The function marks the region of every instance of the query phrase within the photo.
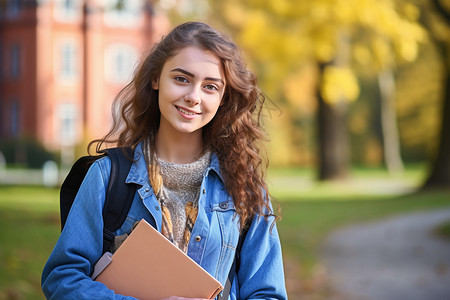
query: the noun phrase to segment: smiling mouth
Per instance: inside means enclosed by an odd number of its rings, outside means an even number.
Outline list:
[[[199,114],[194,112],[188,111],[180,107],[176,106],[177,110],[178,110],[182,113],[186,115],[195,116],[193,115],[197,115]]]

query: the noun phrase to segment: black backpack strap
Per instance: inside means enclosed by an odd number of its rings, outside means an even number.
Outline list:
[[[84,179],[87,172],[94,161],[105,155],[100,155],[98,156],[85,156],[80,158],[75,162],[67,176],[61,186],[60,193],[60,208],[61,232],[67,220],[68,215],[77,193]]]
[[[246,220],[246,223],[239,237],[238,243],[236,248],[234,260],[227,278],[226,283],[222,292],[218,297],[218,300],[224,300],[228,299],[231,289],[235,274],[239,271],[240,265],[240,258],[242,246],[253,218],[251,217]]]
[[[122,226],[127,216],[133,200],[136,189],[136,184],[124,184],[127,177],[133,161],[133,150],[129,148],[111,148],[103,151],[107,154],[111,161],[111,169],[110,178],[107,189],[105,203],[103,213],[104,228],[103,241],[103,252],[109,251],[114,241],[114,232]]]

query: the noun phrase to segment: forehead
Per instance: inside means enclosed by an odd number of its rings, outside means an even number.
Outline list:
[[[205,77],[213,76],[219,78],[224,79],[222,65],[220,59],[213,53],[207,50],[196,47],[189,46],[181,49],[173,56],[168,59],[164,65],[163,70],[168,71],[172,70],[174,68],[181,68],[193,73],[195,75],[205,75]]]

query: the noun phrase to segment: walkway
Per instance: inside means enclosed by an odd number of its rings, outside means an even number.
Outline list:
[[[450,220],[450,209],[443,210],[417,213],[395,217],[377,222],[347,227],[337,231],[326,239],[323,250],[323,258],[333,290],[333,297],[328,300],[450,300],[450,241],[439,238],[432,231],[440,224]]]

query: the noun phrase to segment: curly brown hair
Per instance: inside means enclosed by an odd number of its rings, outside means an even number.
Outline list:
[[[223,103],[210,123],[203,127],[203,148],[215,153],[219,160],[226,189],[233,199],[237,213],[243,221],[254,215],[266,216],[274,214],[270,208],[267,185],[264,178],[268,164],[262,143],[267,137],[261,126],[261,112],[265,98],[256,85],[256,76],[248,70],[239,49],[229,38],[208,25],[200,22],[187,22],[176,27],[155,46],[139,65],[133,79],[117,96],[113,105],[113,127],[105,137],[91,142],[89,148],[95,143],[98,153],[103,145],[112,143],[118,146],[135,148],[143,139],[149,139],[153,150],[160,122],[160,113],[158,103],[158,91],[152,88],[152,83],[158,80],[165,62],[183,48],[193,46],[209,51],[217,56],[221,62],[226,82]]]

